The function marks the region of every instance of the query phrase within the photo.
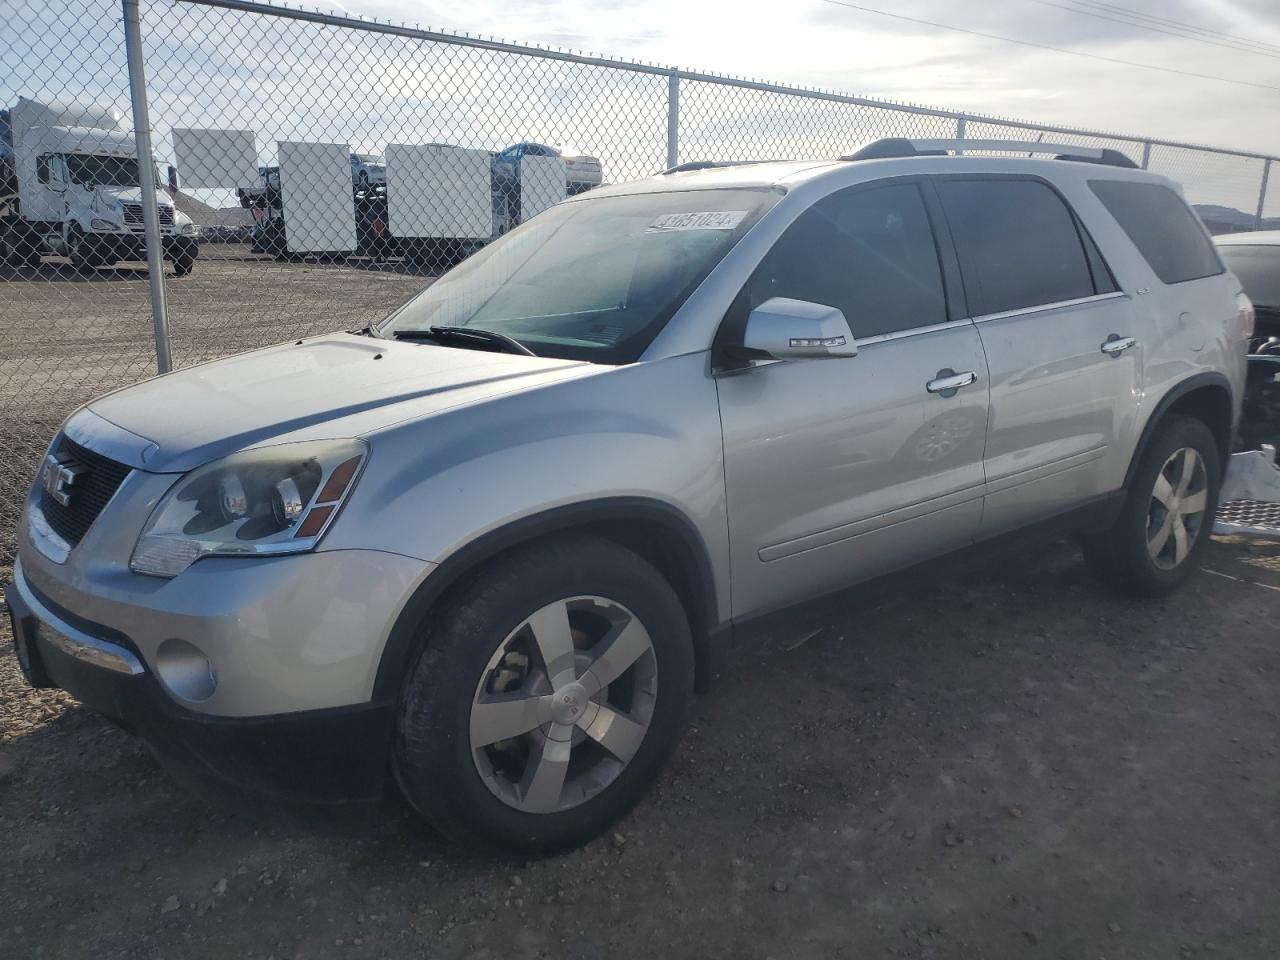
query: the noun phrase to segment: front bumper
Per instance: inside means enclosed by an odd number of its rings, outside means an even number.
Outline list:
[[[139,233],[91,233],[85,235],[93,256],[115,260],[146,260],[146,245],[145,236]],[[196,237],[169,233],[161,236],[163,257],[171,261],[186,259],[194,260],[198,257],[199,245]]]
[[[395,702],[370,702],[341,707],[253,717],[224,717],[192,712],[174,701],[127,638],[54,607],[23,582],[19,568],[15,583],[3,588],[13,624],[15,645],[24,674],[35,685],[60,687],[75,698],[146,740],[168,763],[183,772],[259,794],[299,802],[346,802],[376,799],[383,790],[395,717]]]

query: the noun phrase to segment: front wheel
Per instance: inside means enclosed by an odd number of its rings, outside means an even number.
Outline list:
[[[672,588],[647,561],[613,543],[586,536],[569,536],[528,547],[495,561],[431,616],[420,657],[405,687],[399,716],[395,760],[396,775],[409,801],[441,832],[454,840],[475,841],[512,854],[544,854],[578,845],[596,836],[632,807],[654,780],[678,739],[693,686],[692,644],[686,616]]]
[[[68,254],[72,269],[79,273],[87,273],[99,265],[100,259],[96,255],[91,243],[78,226],[72,226],[68,236]]]
[[[1112,529],[1085,542],[1085,557],[1092,570],[1107,584],[1131,595],[1161,597],[1176,588],[1196,569],[1212,527],[1221,479],[1221,459],[1214,436],[1200,419],[1172,415],[1151,440],[1133,476],[1120,514]]]

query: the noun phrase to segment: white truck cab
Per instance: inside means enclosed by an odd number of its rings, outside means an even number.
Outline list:
[[[0,147],[5,155],[5,184],[0,190],[0,252],[15,265],[37,265],[42,255],[68,256],[77,270],[108,265],[117,261],[146,259],[138,160],[132,134],[123,127],[121,111],[111,106],[74,102],[41,102],[21,97],[8,114],[8,143]],[[191,218],[177,211],[171,194],[158,187],[156,194],[164,253],[181,275],[189,272],[199,251]]]

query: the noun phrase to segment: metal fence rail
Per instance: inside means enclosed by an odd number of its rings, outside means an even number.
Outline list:
[[[48,152],[72,155],[74,169],[52,169],[67,180],[43,214],[40,256],[27,245],[36,184],[0,177],[0,400],[7,454],[0,462],[0,565],[12,555],[8,537],[45,445],[66,413],[96,395],[173,366],[181,367],[305,334],[364,326],[404,301],[469,251],[537,210],[541,188],[525,170],[563,171],[560,192],[631,179],[689,160],[787,159],[844,154],[860,142],[887,136],[1045,140],[1120,150],[1139,164],[1180,181],[1213,230],[1253,229],[1280,217],[1280,191],[1268,185],[1273,158],[1258,154],[974,114],[415,28],[405,25],[234,0],[72,0],[56,5],[14,0],[0,30],[0,107],[81,100],[113,109],[118,120],[113,142],[132,144],[127,154],[161,161],[136,165],[130,184],[95,182],[80,158],[102,140],[79,124]],[[174,186],[168,167],[185,177],[176,130],[233,131],[252,144],[248,182]],[[141,208],[121,229],[137,239],[117,263],[92,243],[92,221],[121,216],[131,204]],[[559,160],[504,162],[506,148],[523,143],[570,149],[600,161],[598,177],[585,160],[565,167]],[[439,161],[433,149],[470,172],[455,189],[427,188],[404,172]],[[183,217],[202,231],[199,256],[189,277],[174,275]],[[381,168],[375,161],[343,167],[353,154],[387,159]],[[453,223],[454,237],[430,224]],[[299,240],[310,228],[314,250]]]

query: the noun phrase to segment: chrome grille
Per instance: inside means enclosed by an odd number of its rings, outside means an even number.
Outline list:
[[[125,202],[123,206],[123,218],[126,225],[141,228],[144,224],[143,209],[141,203]],[[161,227],[172,227],[174,222],[174,212],[172,206],[158,205],[159,217],[159,223]]]
[[[68,505],[62,505],[42,487],[40,493],[40,509],[48,525],[71,547],[77,545],[117,490],[130,471],[129,467],[92,451],[63,436],[54,447],[54,454],[64,463],[77,467],[82,471],[75,479]]]

